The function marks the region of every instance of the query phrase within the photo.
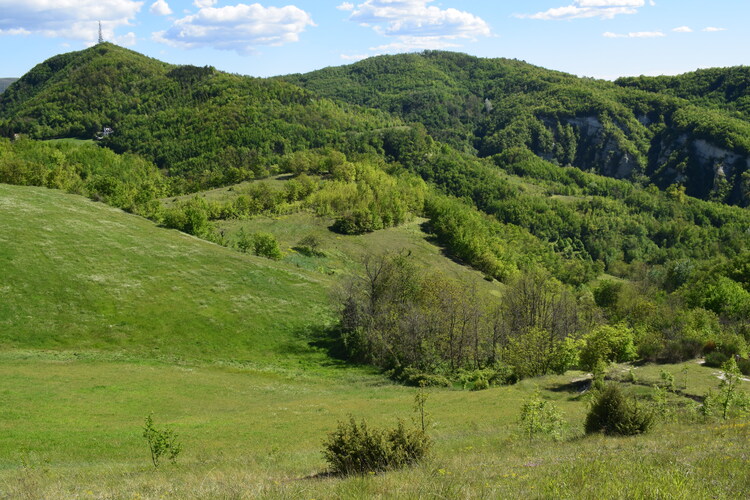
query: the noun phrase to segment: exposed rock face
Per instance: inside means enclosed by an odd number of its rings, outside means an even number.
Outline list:
[[[574,128],[576,140],[573,165],[586,170],[592,170],[607,176],[619,178],[632,178],[633,174],[646,173],[661,189],[676,183],[685,185],[688,195],[743,205],[750,205],[750,196],[742,186],[743,173],[750,172],[750,157],[718,146],[686,132],[676,134],[674,130],[661,131],[655,135],[647,127],[653,123],[647,116],[637,117],[646,137],[652,136],[649,150],[645,152],[646,160],[628,151],[626,143],[627,131],[612,125],[605,126],[599,117],[589,115],[562,119],[561,123]],[[553,151],[535,151],[544,158],[553,161],[560,161]],[[554,131],[557,123],[551,119],[545,119],[544,124],[550,131]]]
[[[604,126],[598,117],[594,116],[566,118],[565,123],[572,126],[576,129],[578,137],[578,145],[576,153],[576,165],[586,165],[586,169],[592,169],[604,175],[617,178],[630,178],[635,171],[641,170],[642,167],[635,156],[623,150],[616,136]]]

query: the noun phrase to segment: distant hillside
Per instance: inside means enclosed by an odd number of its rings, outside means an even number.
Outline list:
[[[750,165],[750,124],[715,106],[710,109],[677,97],[618,86],[610,82],[581,78],[508,59],[483,59],[451,52],[427,51],[423,53],[375,57],[348,66],[328,68],[303,75],[289,75],[282,79],[335,99],[389,111],[409,122],[421,122],[432,136],[464,151],[490,156],[516,146],[526,147],[541,157],[562,165],[570,165],[615,177],[651,181],[663,188],[675,183],[684,185],[690,195],[742,204],[750,202],[750,180],[745,173]]]
[[[698,104],[734,112],[739,117],[750,120],[750,66],[738,66],[736,67],[703,69],[676,76],[666,76],[648,77],[644,76],[620,78],[614,82],[620,86],[671,95],[689,100]]]
[[[684,186],[688,195],[744,206],[750,205],[750,122],[730,107],[744,107],[740,83],[727,83],[724,100],[712,97],[710,105],[689,96],[697,90],[663,93],[574,76],[507,59],[484,59],[443,51],[375,57],[351,65],[280,78],[259,79],[221,73],[211,67],[173,66],[105,42],[80,52],[58,55],[38,65],[0,96],[0,135],[22,133],[41,139],[68,137],[91,139],[106,126],[115,131],[100,142],[118,152],[139,153],[170,175],[175,190],[188,192],[264,176],[288,153],[319,148],[340,150],[348,155],[375,154],[403,163],[393,152],[413,134],[423,133],[466,154],[490,157],[521,146],[549,162],[665,188],[674,184]],[[732,73],[732,82],[745,80],[742,69]]]
[[[24,133],[38,139],[63,137],[92,138],[106,126],[115,132],[102,142],[116,151],[139,153],[179,180],[178,188],[189,191],[253,178],[280,155],[294,151],[320,147],[335,147],[343,150],[355,148],[367,140],[367,132],[402,124],[384,113],[336,104],[288,83],[244,77],[218,72],[213,67],[172,66],[108,43],[103,43],[82,51],[59,55],[38,65],[0,96],[0,132],[5,135]]]
[[[1,93],[13,83],[19,79],[17,78],[0,78],[0,93]]]

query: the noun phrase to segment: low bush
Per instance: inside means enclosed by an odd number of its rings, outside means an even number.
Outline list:
[[[706,354],[704,364],[710,367],[721,367],[729,358],[727,355],[719,351],[713,351]]]
[[[557,440],[562,438],[565,426],[565,421],[556,406],[551,402],[543,399],[537,390],[530,400],[525,401],[521,408],[521,412],[519,420],[519,426],[524,435],[530,439],[541,437],[551,438]]]
[[[337,430],[330,434],[324,445],[323,454],[332,472],[340,474],[361,474],[369,472],[376,472],[403,467],[414,464],[424,458],[430,447],[430,439],[421,429],[405,427],[401,420],[394,429],[381,429],[368,427],[364,419],[359,425],[352,416],[348,422],[339,422]]]
[[[592,402],[589,412],[586,417],[585,428],[586,433],[602,432],[611,435],[634,435],[647,432],[652,426],[654,421],[653,414],[633,400],[625,396],[617,385],[609,384],[596,394]]]
[[[152,415],[148,415],[145,420],[142,436],[146,439],[149,447],[152,462],[154,467],[158,468],[162,457],[166,457],[174,464],[177,457],[182,449],[182,445],[177,440],[177,435],[174,430],[168,427],[160,430],[154,426]]]
[[[392,370],[388,375],[394,380],[410,386],[419,387],[449,387],[452,385],[450,380],[446,377],[442,375],[423,372],[413,367],[408,367],[400,370]]]
[[[255,255],[268,258],[274,260],[280,260],[283,256],[276,238],[270,233],[261,233],[255,233],[252,237],[252,241],[253,251]]]

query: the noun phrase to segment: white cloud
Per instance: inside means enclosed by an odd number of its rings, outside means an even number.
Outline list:
[[[608,32],[603,33],[603,36],[609,38],[658,38],[667,36],[663,32],[655,31],[653,32],[632,32],[624,34],[619,34]]]
[[[397,52],[419,50],[440,50],[460,47],[460,44],[443,37],[400,37],[399,41],[369,48],[373,51],[390,52]]]
[[[644,0],[576,0],[576,3],[581,7],[621,7],[625,6],[636,7],[642,7],[644,4]]]
[[[129,32],[125,35],[115,37],[115,43],[122,46],[128,47],[136,45],[137,38],[134,32]]]
[[[168,4],[165,0],[157,0],[150,6],[150,11],[152,14],[166,16],[172,14],[172,11]]]
[[[474,40],[480,36],[491,36],[490,26],[481,18],[468,12],[451,8],[443,9],[429,4],[434,0],[367,0],[355,7],[349,19],[363,26],[370,27],[377,33],[383,36],[396,38],[395,42],[371,49],[376,50],[401,51],[419,49],[435,49],[461,46],[455,42],[461,40]]]
[[[194,0],[193,5],[200,9],[211,7],[216,4],[218,0]]]
[[[301,33],[309,26],[315,26],[310,14],[292,5],[279,8],[275,7],[265,7],[256,3],[251,5],[242,4],[217,8],[209,7],[203,8],[196,13],[177,20],[169,30],[153,33],[153,39],[176,47],[188,48],[209,47],[221,50],[233,50],[239,53],[252,53],[255,47],[266,45],[276,46],[298,41]]]
[[[702,30],[704,32],[715,32],[726,31],[726,28],[714,27],[707,27]]]
[[[645,4],[645,0],[574,0],[572,5],[565,6],[549,9],[545,11],[532,14],[517,14],[516,17],[532,19],[547,20],[560,20],[586,18],[592,18],[611,19],[618,15],[627,14],[636,14]],[[651,0],[650,5],[655,5]]]
[[[345,54],[341,54],[340,57],[342,60],[351,61],[357,61],[365,59],[369,57],[371,57],[371,55],[365,54],[349,55]]]
[[[24,28],[11,28],[13,29],[8,29],[6,30],[0,29],[0,35],[30,35],[32,31],[29,31]]]
[[[690,33],[694,31],[689,27],[687,26],[681,26],[673,29],[671,30],[674,32],[686,33]]]
[[[354,10],[355,6],[353,3],[347,2],[345,2],[335,8],[339,9],[338,10],[346,11],[350,11]]]
[[[57,37],[85,41],[97,40],[98,32],[98,21],[102,21],[105,38],[113,40],[116,27],[129,25],[144,4],[140,1],[125,0],[0,0],[0,34],[39,34],[49,37]]]

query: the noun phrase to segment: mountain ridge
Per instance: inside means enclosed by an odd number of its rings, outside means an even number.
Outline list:
[[[688,99],[613,82],[583,78],[510,59],[484,59],[453,52],[435,51],[370,58],[350,65],[328,68],[309,73],[264,79],[230,75],[208,67],[170,65],[106,42],[82,51],[59,55],[39,64],[0,96],[0,132],[7,137],[20,132],[35,138],[73,137],[90,138],[107,126],[116,132],[101,142],[115,151],[139,153],[180,180],[182,192],[244,181],[289,152],[328,147],[355,154],[386,151],[381,131],[399,127],[424,127],[431,137],[471,156],[490,157],[516,147],[523,147],[549,162],[660,187],[683,186],[691,196],[745,206],[750,205],[750,122],[735,112],[715,105],[708,108]]]

